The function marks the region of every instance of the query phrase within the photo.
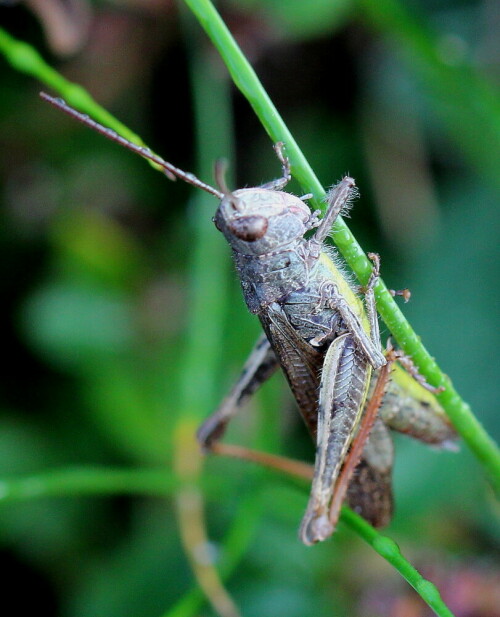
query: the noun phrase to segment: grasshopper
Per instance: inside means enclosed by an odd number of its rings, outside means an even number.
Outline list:
[[[309,500],[300,528],[299,536],[307,546],[326,539],[334,530],[329,511],[338,478],[366,408],[374,378],[386,362],[381,346],[374,291],[379,275],[379,256],[371,255],[374,265],[370,280],[362,290],[364,301],[337,264],[337,254],[324,243],[336,219],[356,194],[355,181],[346,176],[328,192],[326,215],[321,219],[305,202],[310,196],[299,198],[283,190],[291,178],[291,169],[282,144],[276,144],[275,149],[282,168],[282,177],[258,187],[230,191],[226,185],[222,166],[216,167],[217,189],[165,161],[146,148],[133,144],[66,105],[64,101],[41,94],[42,98],[83,123],[160,166],[170,178],[177,177],[217,197],[220,201],[213,221],[230,245],[248,310],[259,318],[264,331],[254,346],[238,380],[220,406],[202,425],[197,434],[201,446],[209,451],[223,435],[227,425],[253,393],[281,366],[304,420],[316,444],[314,471]],[[393,452],[390,428],[439,447],[452,447],[455,434],[434,397],[399,368],[390,384],[354,475],[350,479],[346,502],[375,526],[387,525],[392,515],[391,477]]]

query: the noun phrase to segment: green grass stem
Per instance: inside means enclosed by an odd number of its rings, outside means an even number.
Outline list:
[[[0,504],[37,498],[123,494],[135,494],[164,496],[172,494],[179,483],[172,472],[166,468],[150,469],[120,469],[80,467],[61,470],[55,470],[19,478],[5,478],[0,480]]]
[[[83,87],[68,80],[47,64],[39,52],[30,45],[13,37],[5,29],[0,28],[0,51],[15,70],[35,78],[62,96],[68,104],[87,114],[100,123],[114,130],[123,137],[138,145],[145,145],[141,138],[113,116],[106,109],[99,105]]]
[[[353,530],[381,556],[396,569],[435,613],[440,617],[454,617],[452,613],[442,600],[440,593],[433,583],[423,578],[421,574],[405,559],[396,543],[390,538],[379,533],[361,517],[348,508],[343,507],[340,520]]]

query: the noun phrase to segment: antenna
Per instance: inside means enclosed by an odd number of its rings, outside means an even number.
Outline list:
[[[109,139],[156,164],[162,168],[169,179],[173,180],[177,177],[184,181],[213,195],[222,200],[224,193],[203,182],[190,172],[186,172],[165,161],[160,157],[156,155],[148,148],[143,146],[139,146],[120,136],[113,130],[104,126],[93,120],[87,115],[79,112],[72,108],[61,98],[52,97],[43,92],[40,92],[40,97],[58,109]]]

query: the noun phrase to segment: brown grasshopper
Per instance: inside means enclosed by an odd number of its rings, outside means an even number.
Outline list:
[[[135,145],[66,105],[64,101],[42,94],[42,98],[100,133],[159,165],[169,177],[176,176],[221,200],[213,221],[230,244],[248,309],[260,319],[264,332],[255,345],[236,384],[221,405],[198,430],[198,438],[204,450],[210,450],[223,434],[227,425],[257,388],[281,366],[284,372],[304,420],[316,443],[314,473],[309,501],[300,529],[300,540],[309,545],[327,538],[334,530],[330,515],[330,508],[338,478],[370,396],[370,383],[387,361],[382,351],[373,291],[379,276],[379,259],[373,254],[374,268],[369,281],[363,290],[364,306],[354,288],[336,265],[337,255],[325,243],[334,221],[356,193],[354,180],[347,176],[328,192],[326,214],[322,219],[306,205],[304,199],[282,191],[291,178],[290,165],[283,152],[283,144],[276,144],[275,149],[282,166],[282,177],[256,188],[228,190],[221,166],[216,169],[217,189],[165,161],[146,148]],[[392,511],[391,477],[393,449],[389,428],[405,433],[425,442],[443,447],[451,446],[455,434],[434,398],[399,368],[388,388],[355,473],[351,477],[347,497],[348,504],[377,527],[388,524]]]

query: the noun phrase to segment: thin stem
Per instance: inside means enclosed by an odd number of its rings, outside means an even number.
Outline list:
[[[439,617],[454,617],[450,610],[444,603],[438,590],[434,584],[423,577],[406,559],[402,554],[396,542],[390,538],[379,533],[361,517],[348,508],[343,506],[340,520],[352,529],[382,557],[392,565]]]
[[[174,463],[176,471],[183,484],[175,496],[177,518],[183,546],[197,582],[216,613],[222,617],[239,617],[238,609],[225,587],[217,568],[210,546],[206,527],[204,497],[198,485],[203,463],[200,449],[195,437],[197,427],[211,405],[215,403],[215,396],[219,357],[212,351],[220,346],[227,304],[226,292],[228,280],[226,252],[215,229],[206,223],[215,204],[200,190],[195,196],[190,219],[190,227],[188,325],[180,361],[182,366],[179,388],[179,419],[174,432]],[[193,92],[195,133],[197,137],[197,167],[208,176],[217,148],[223,147],[230,150],[232,140],[231,133],[228,80],[218,75],[209,59],[195,46],[190,45],[190,75]],[[187,12],[183,21],[186,38],[190,42],[200,34],[192,31],[191,17]],[[211,105],[205,105],[210,97]],[[210,91],[216,83],[215,92]]]
[[[0,503],[38,498],[122,494],[135,494],[164,496],[172,494],[179,483],[172,472],[164,468],[124,470],[119,469],[82,467],[56,470],[15,479],[6,479],[0,480]]]
[[[145,145],[140,137],[115,118],[105,109],[99,105],[84,88],[66,79],[44,61],[41,55],[30,45],[13,37],[4,29],[0,28],[0,53],[3,53],[8,62],[17,70],[36,78],[63,96],[68,104],[87,113],[100,123],[114,130],[123,137],[138,145]]]
[[[241,502],[239,509],[234,518],[229,531],[221,542],[224,550],[221,556],[220,565],[221,576],[224,581],[231,575],[246,553],[249,545],[253,538],[257,527],[261,519],[261,514],[264,506],[261,494],[254,492]],[[172,607],[165,612],[162,617],[190,617],[198,615],[205,599],[200,587],[196,586],[187,593]]]
[[[194,438],[194,426],[182,419],[174,436],[175,450],[175,467],[182,484],[175,496],[178,523],[183,546],[198,584],[203,591],[216,613],[222,617],[241,617],[238,609],[227,591],[215,566],[215,561],[206,530],[206,524],[204,512],[204,497],[196,483],[201,471],[201,458],[199,447]]]

